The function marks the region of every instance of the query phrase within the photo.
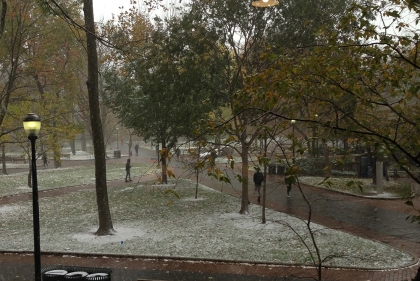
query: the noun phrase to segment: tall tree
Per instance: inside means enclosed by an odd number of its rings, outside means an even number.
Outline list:
[[[289,85],[288,98],[295,99],[306,98],[315,102],[317,110],[335,112],[327,118],[312,119],[308,121],[319,123],[325,127],[340,132],[356,135],[368,143],[385,145],[391,156],[415,181],[420,182],[420,178],[409,168],[420,164],[418,142],[410,137],[419,133],[417,112],[419,108],[418,95],[419,89],[417,81],[419,65],[417,56],[418,48],[418,31],[405,24],[402,16],[404,7],[393,4],[389,6],[354,6],[342,23],[341,29],[329,38],[330,44],[309,49],[300,56],[297,64],[291,64],[285,60],[277,66],[276,80]],[[389,26],[385,25],[382,33],[376,32],[381,26],[374,25],[364,15],[379,11],[381,17],[390,17],[395,26],[409,29],[401,35],[387,33]],[[353,21],[354,14],[359,16],[359,25],[353,24],[353,35],[342,42],[343,33],[348,34],[348,24]],[[412,35],[408,35],[408,30],[413,31]],[[384,18],[384,23],[389,21]]]
[[[46,14],[41,14],[38,7],[38,14],[42,15],[37,21],[38,24],[42,22],[43,27],[27,37],[27,55],[30,60],[28,60],[25,74],[33,80],[33,91],[38,93],[39,97],[40,109],[39,113],[43,120],[43,128],[41,138],[43,149],[53,154],[54,166],[61,167],[61,151],[64,141],[69,141],[73,139],[75,135],[81,132],[81,128],[77,126],[72,118],[72,114],[74,109],[74,102],[78,89],[77,87],[81,78],[78,68],[82,65],[84,57],[79,55],[83,48],[73,34],[75,30],[73,26],[69,25],[60,19]],[[68,7],[75,20],[79,6]]]
[[[315,45],[317,37],[316,33],[318,28],[325,25],[330,27],[337,22],[335,18],[344,9],[339,5],[332,5],[337,12],[333,14],[328,10],[322,9],[331,1],[321,1],[322,4],[305,1],[291,1],[281,2],[278,6],[265,9],[253,8],[248,2],[229,1],[196,1],[191,4],[191,9],[185,17],[190,19],[189,29],[197,30],[202,27],[207,35],[202,37],[218,56],[209,65],[218,66],[220,75],[218,85],[209,85],[222,99],[231,116],[222,115],[217,118],[219,124],[215,126],[219,128],[223,124],[223,131],[230,136],[227,141],[234,141],[240,144],[236,147],[242,158],[242,172],[238,177],[242,182],[242,199],[240,213],[248,213],[248,171],[249,167],[248,156],[250,146],[261,135],[264,126],[255,126],[258,121],[264,124],[270,122],[271,116],[262,114],[260,110],[246,110],[251,107],[271,108],[281,112],[290,110],[288,103],[280,103],[277,91],[264,92],[263,88],[250,91],[246,90],[246,78],[261,72],[271,64],[272,55],[261,56],[265,53],[281,53],[282,47],[288,46],[297,48],[310,43]],[[254,97],[265,97],[270,102],[261,103],[259,99]],[[304,33],[296,32],[297,23],[301,29],[306,28]],[[292,17],[304,11],[307,17]],[[282,21],[282,28],[278,27]],[[266,83],[271,82],[260,79]]]
[[[67,36],[70,32],[69,26],[45,14],[35,2],[22,0],[17,2],[1,3],[7,8],[2,16],[5,32],[0,38],[0,62],[1,66],[0,75],[2,110],[0,115],[2,131],[1,140],[4,149],[3,158],[7,150],[7,143],[22,143],[23,148],[27,148],[25,139],[17,131],[21,126],[22,111],[35,112],[43,119],[43,129],[40,136],[41,151],[55,149],[59,161],[60,146],[65,139],[70,139],[77,133],[78,129],[68,117],[72,109],[71,103],[73,91],[72,87],[76,83],[73,75],[77,61],[76,51],[80,46],[75,38]],[[6,173],[5,161],[3,161],[3,173]],[[55,36],[62,32],[63,36]],[[51,124],[55,124],[53,129]]]
[[[26,53],[25,45],[31,31],[30,27],[34,24],[38,15],[33,16],[30,11],[36,6],[28,1],[24,1],[9,3],[2,1],[2,6],[1,23],[2,29],[0,49],[0,76],[1,90],[0,94],[1,101],[0,124],[3,125],[6,117],[9,106],[13,100],[13,96],[22,85],[19,85],[19,81],[23,76],[22,70],[25,69],[24,61]],[[6,129],[3,127],[2,134],[6,134],[10,133],[10,129]]]
[[[215,98],[210,98],[210,93],[203,80],[209,81],[215,73],[206,71],[206,61],[211,54],[202,52],[203,56],[188,52],[190,41],[185,42],[185,36],[194,36],[190,29],[189,34],[181,27],[181,23],[174,20],[165,25],[160,24],[155,32],[149,32],[149,36],[143,46],[137,46],[136,52],[130,52],[131,61],[125,61],[121,67],[111,69],[105,76],[107,83],[105,99],[126,127],[134,129],[135,133],[142,135],[146,140],[151,139],[154,143],[162,143],[162,178],[162,182],[167,182],[166,163],[167,154],[181,136],[191,136],[194,132],[194,124],[201,119],[206,118],[208,113],[217,102]],[[196,83],[188,83],[195,78]]]
[[[316,125],[343,138],[348,137],[357,138],[359,142],[372,150],[378,159],[387,156],[392,159],[396,166],[402,169],[416,182],[420,183],[418,168],[420,164],[419,143],[415,136],[420,135],[419,118],[419,94],[418,73],[420,66],[418,55],[419,49],[419,28],[411,23],[419,19],[419,9],[417,5],[407,7],[407,1],[374,2],[375,1],[352,5],[334,32],[321,32],[325,38],[324,43],[316,47],[306,48],[304,52],[296,55],[295,60],[281,59],[267,71],[255,77],[254,81],[260,81],[262,77],[268,77],[273,82],[262,87],[267,91],[275,91],[280,86],[287,91],[278,91],[284,99],[297,104],[304,100],[310,101],[312,113],[319,111],[326,113],[316,118],[309,114],[301,117],[299,121]],[[406,201],[417,212],[409,218],[420,223],[419,207],[413,205],[413,201]],[[286,114],[278,114],[282,118],[291,118]],[[259,88],[263,85],[257,83],[253,85]]]
[[[420,134],[420,121],[418,113],[420,109],[419,95],[420,91],[418,73],[420,68],[419,53],[419,30],[416,24],[419,20],[420,10],[418,5],[413,5],[413,1],[367,1],[361,5],[355,4],[350,8],[335,32],[325,33],[328,44],[309,49],[293,64],[284,60],[271,72],[273,80],[280,84],[287,85],[288,91],[283,96],[297,102],[305,98],[312,100],[318,110],[333,109],[334,114],[324,118],[302,118],[304,122],[318,123],[322,127],[339,134],[356,137],[360,143],[375,147],[376,157],[389,156],[399,168],[403,169],[415,182],[419,183],[420,148],[417,136]],[[415,205],[414,201],[409,200],[405,203],[413,208],[408,218],[413,222],[420,223],[420,207]],[[415,279],[420,278],[420,272]]]
[[[89,100],[90,117],[94,150],[95,164],[96,197],[97,201],[99,221],[99,227],[95,235],[106,235],[113,234],[115,231],[113,227],[109,205],[107,188],[106,173],[106,154],[102,129],[99,100],[98,83],[98,61],[96,41],[94,17],[92,0],[83,0],[83,8],[85,20],[86,35],[88,64],[88,81],[86,82],[88,90]]]

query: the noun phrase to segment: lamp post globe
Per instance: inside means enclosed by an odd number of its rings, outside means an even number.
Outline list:
[[[280,3],[276,0],[257,0],[252,2],[252,6],[257,7],[270,7],[278,5]]]
[[[33,211],[33,219],[34,241],[34,252],[35,274],[35,281],[41,281],[41,261],[40,238],[39,208],[38,197],[38,186],[37,182],[36,159],[35,142],[38,137],[41,126],[41,120],[37,115],[33,113],[29,113],[23,120],[23,126],[26,133],[31,143],[32,157],[31,162],[32,184]]]
[[[24,129],[28,137],[33,136],[38,136],[41,126],[41,121],[39,117],[35,114],[34,113],[30,113],[23,119],[23,123]]]

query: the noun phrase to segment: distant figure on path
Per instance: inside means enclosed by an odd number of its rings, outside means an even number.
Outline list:
[[[178,162],[180,154],[180,149],[178,148],[180,147],[176,148],[175,155],[176,153],[177,160]]]
[[[259,167],[256,167],[256,171],[253,176],[253,179],[255,186],[254,196],[256,192],[258,195],[258,204],[260,201],[260,196],[261,196],[260,192],[261,186],[264,181],[264,176]]]
[[[290,192],[292,188],[292,184],[296,183],[296,179],[294,173],[293,175],[293,171],[296,167],[293,165],[288,168],[287,169],[285,173],[285,183],[287,187],[287,197],[290,197]]]
[[[217,157],[217,154],[215,150],[213,149],[211,149],[210,154],[211,158],[210,156],[210,163],[213,168],[215,165],[215,161]]]
[[[138,156],[139,146],[137,143],[134,148],[135,148],[136,156]]]
[[[292,187],[292,183],[290,181],[288,176],[285,177],[285,181],[287,188],[287,197],[290,197],[290,192]]]
[[[48,157],[45,151],[42,156],[43,163],[44,167],[48,166]]]
[[[131,178],[130,170],[132,166],[131,167],[130,159],[127,159],[126,166],[126,173],[125,182],[132,181]]]

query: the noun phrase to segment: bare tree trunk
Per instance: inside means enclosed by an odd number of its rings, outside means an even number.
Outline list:
[[[131,159],[132,153],[132,136],[130,131],[128,131],[129,136],[128,151],[130,160]]]
[[[375,184],[376,184],[376,161],[374,161],[374,159],[371,147],[369,145],[367,148],[368,161],[372,170],[372,183]]]
[[[86,152],[87,150],[86,139],[86,135],[85,131],[83,131],[81,137],[81,150]]]
[[[3,175],[7,175],[6,163],[5,150],[5,145],[6,144],[2,143],[2,171]]]
[[[61,157],[61,149],[59,145],[55,145],[53,149],[53,153],[54,165],[55,168],[59,168],[62,166]],[[58,144],[58,137],[54,130],[52,138],[53,139],[55,144]],[[56,123],[53,119],[52,123],[52,127],[57,127]]]
[[[326,142],[323,141],[322,144],[322,150],[324,158],[326,170],[325,169],[326,175],[326,176],[331,177],[332,175],[332,169],[330,160],[329,155],[329,150],[327,145]]]
[[[249,165],[248,158],[248,154],[249,148],[247,145],[243,144],[242,145],[241,157],[242,159],[242,172],[241,170],[242,176],[242,198],[241,205],[240,214],[247,214],[248,212],[249,197],[248,190],[248,181],[249,183],[248,175]]]
[[[7,10],[7,2],[6,0],[2,0],[1,3],[0,23],[0,38],[2,37],[5,29],[5,21]]]
[[[164,140],[162,140],[162,151],[161,155],[162,175],[162,182],[163,184],[167,184],[167,161],[168,153],[166,145],[166,141]]]
[[[196,182],[196,186],[195,199],[199,198],[198,197],[198,192],[199,176],[199,165],[198,165],[200,161],[201,146],[199,144],[198,148],[197,159],[197,163],[195,168]]]
[[[89,100],[90,117],[94,152],[95,162],[96,193],[99,219],[99,227],[95,235],[108,235],[114,233],[108,199],[106,175],[106,165],[105,150],[102,126],[100,114],[99,96],[98,89],[98,62],[94,21],[93,4],[92,0],[83,0],[83,7],[85,22],[87,45],[88,67],[88,78],[87,85]]]
[[[70,141],[70,143],[72,155],[75,155],[76,153],[76,140],[74,139]]]
[[[266,186],[267,172],[267,168],[266,161],[264,161],[264,168],[263,172],[264,178],[263,184],[262,209],[262,223],[265,224],[266,224],[266,212],[265,208],[266,204],[266,190],[267,184]],[[264,138],[264,157],[267,157],[267,138]]]

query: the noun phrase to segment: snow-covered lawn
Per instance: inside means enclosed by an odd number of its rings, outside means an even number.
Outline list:
[[[85,166],[76,166],[64,168],[40,170],[37,170],[38,188],[40,191],[50,189],[79,185],[89,184],[95,182],[95,176],[94,165],[87,165]],[[31,188],[28,188],[28,171],[14,174],[0,176],[0,196],[6,196],[15,194],[31,192]],[[125,163],[121,164],[107,164],[107,180],[124,179],[125,175]],[[131,174],[137,176],[145,175],[156,171],[155,167],[140,163],[135,163],[131,170]]]
[[[376,186],[372,184],[372,178],[347,178],[343,177],[339,178],[331,178],[302,176],[299,178],[299,182],[305,184],[334,190],[347,193],[362,195],[367,197],[372,196],[377,197]],[[413,195],[412,185],[407,181],[383,181],[384,192],[380,196],[384,198],[394,198],[409,197]]]
[[[311,260],[308,250],[301,239],[313,250],[305,222],[285,214],[270,210],[266,210],[267,224],[261,224],[261,206],[250,204],[250,215],[238,215],[240,199],[226,195],[204,186],[199,186],[198,199],[194,199],[195,185],[188,180],[181,180],[176,185],[162,185],[127,183],[108,189],[114,227],[117,233],[111,236],[97,237],[92,234],[97,228],[97,211],[94,191],[86,191],[40,200],[41,240],[42,251],[76,252],[200,258],[310,264]],[[408,254],[380,243],[360,238],[341,232],[325,228],[319,225],[311,224],[326,265],[380,268],[403,266],[413,263],[413,258]],[[0,206],[0,250],[33,250],[32,215],[32,205],[30,201]],[[176,192],[178,197],[168,190]]]

